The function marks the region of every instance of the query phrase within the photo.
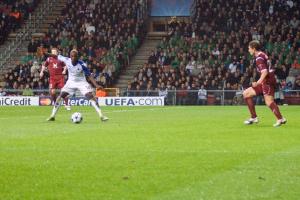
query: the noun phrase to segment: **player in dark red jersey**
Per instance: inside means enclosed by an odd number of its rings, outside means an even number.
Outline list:
[[[260,49],[260,45],[259,41],[254,40],[249,43],[248,49],[249,53],[255,57],[256,68],[260,76],[259,80],[256,82],[252,82],[252,87],[247,88],[243,93],[244,99],[248,106],[249,110],[251,114],[251,118],[243,122],[248,125],[254,123],[258,123],[258,118],[256,114],[255,107],[253,100],[253,96],[264,94],[265,104],[272,110],[277,119],[276,123],[272,126],[276,127],[280,126],[288,121],[281,115],[281,114],[277,105],[274,100],[274,96],[276,81],[274,73],[274,69],[272,67],[267,55],[263,52],[258,49]]]
[[[56,90],[59,89],[63,88],[63,87],[65,83],[64,77],[66,73],[66,69],[65,64],[57,59],[57,57],[50,56],[52,57],[48,57],[46,61],[42,66],[42,68],[40,74],[41,79],[44,75],[44,72],[47,68],[50,76],[49,81],[49,90],[51,97],[54,103],[56,100]],[[70,106],[68,104],[68,98],[66,98],[64,99],[65,103],[65,107],[67,110],[71,110]],[[58,55],[58,50],[54,48],[50,51],[54,55]]]

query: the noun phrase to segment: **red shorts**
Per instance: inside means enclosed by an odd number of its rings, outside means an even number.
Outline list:
[[[59,89],[63,88],[64,84],[64,77],[60,77],[60,78],[51,79],[50,77],[49,85],[49,89]]]
[[[260,94],[272,96],[274,97],[275,90],[275,86],[271,84],[262,84],[255,87],[251,87],[255,90],[257,96],[258,95],[262,95]]]

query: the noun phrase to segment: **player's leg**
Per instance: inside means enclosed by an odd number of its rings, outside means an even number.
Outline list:
[[[71,105],[70,107],[69,103],[68,99],[69,100],[67,95],[64,99],[65,107],[66,110],[70,111],[71,109]]]
[[[50,79],[49,87],[49,91],[51,98],[51,99],[53,103],[56,102],[56,96],[57,98],[56,94],[55,85],[53,84],[55,84],[53,79]]]
[[[68,97],[67,95],[64,99],[65,107],[66,110],[70,111],[71,110],[71,106],[69,104]],[[62,76],[58,83],[59,90],[60,89],[62,89],[63,88],[65,83],[64,76]]]
[[[89,92],[85,94],[85,96],[89,101],[90,99],[91,104],[95,109],[99,116],[102,122],[103,121],[107,121],[108,119],[108,117],[104,116],[101,110],[96,98],[95,97],[92,92]]]
[[[63,87],[59,96],[56,101],[52,111],[52,113],[49,119],[47,120],[49,121],[53,121],[55,120],[55,116],[61,104],[61,100],[67,96],[71,94],[71,95],[75,93],[76,89],[77,88],[73,87],[73,82],[67,82],[65,86]]]
[[[78,90],[82,93],[80,94],[84,94],[87,99],[90,100],[91,104],[95,109],[99,116],[102,121],[107,121],[108,119],[107,117],[103,115],[98,103],[97,100],[93,94],[93,88],[86,82],[79,82],[81,83],[76,83]]]
[[[58,111],[60,107],[62,99],[63,99],[69,95],[70,94],[64,91],[63,90],[57,98],[52,110],[51,116],[46,120],[49,121],[54,121],[55,119],[56,114]]]
[[[64,77],[62,76],[61,78],[56,81],[56,87],[57,89],[61,89],[63,88],[65,83],[64,82]],[[68,103],[68,96],[65,96],[67,97],[63,98],[65,106],[65,109],[69,111],[71,110],[71,108],[69,104]]]
[[[57,95],[56,94],[56,90],[52,88],[50,90],[50,95],[53,102],[56,102]]]
[[[265,102],[268,107],[269,107],[276,117],[277,119],[276,123],[272,126],[276,127],[281,126],[281,125],[286,123],[288,121],[283,117],[282,116],[278,106],[275,102],[274,100],[274,96],[270,95],[264,95]]]
[[[245,124],[249,125],[254,123],[258,123],[258,120],[255,108],[255,105],[253,101],[253,97],[256,96],[257,93],[253,87],[249,87],[243,92],[243,96],[246,103],[248,107],[249,111],[251,115],[251,116],[248,120],[244,121],[244,125]]]

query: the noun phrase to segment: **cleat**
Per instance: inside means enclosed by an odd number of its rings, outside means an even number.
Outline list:
[[[255,118],[249,118],[248,120],[244,121],[245,126],[246,125],[250,125],[254,123],[258,123],[259,121],[257,117]]]
[[[108,121],[110,119],[108,117],[104,116],[102,116],[101,119],[102,122]]]
[[[282,124],[286,124],[287,122],[288,121],[284,118],[277,120],[275,124],[273,124],[273,127],[278,127],[282,125]]]
[[[72,110],[70,109],[72,108],[68,105],[65,105],[65,109],[68,111]]]
[[[55,117],[50,117],[46,120],[49,121],[55,121]]]

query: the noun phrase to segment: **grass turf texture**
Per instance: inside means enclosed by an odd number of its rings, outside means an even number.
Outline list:
[[[162,200],[204,200],[223,199],[229,200],[258,199],[283,200],[300,199],[300,139],[299,106],[291,106],[281,107],[281,111],[288,120],[288,124],[279,128],[271,127],[275,120],[270,110],[266,106],[256,107],[261,121],[258,125],[246,126],[242,122],[248,117],[248,109],[244,106],[239,107],[128,107],[105,107],[104,111],[111,120],[105,123],[101,123],[92,107],[73,107],[71,113],[61,108],[55,122],[45,122],[51,111],[51,107],[0,107],[0,199],[10,200],[15,199],[94,199],[133,200],[137,199]],[[83,114],[83,124],[71,124],[70,114],[77,111]]]

